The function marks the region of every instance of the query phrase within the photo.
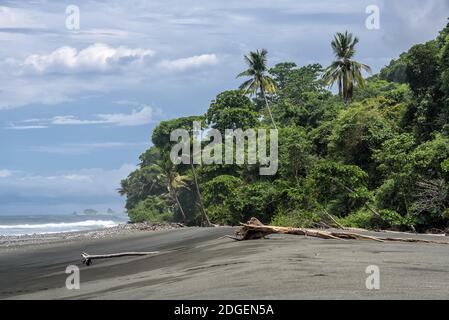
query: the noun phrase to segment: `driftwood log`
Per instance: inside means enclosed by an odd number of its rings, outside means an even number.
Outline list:
[[[92,260],[101,259],[106,259],[119,257],[132,256],[142,256],[158,254],[160,252],[156,251],[158,252],[127,252],[111,254],[99,255],[90,255],[84,252],[81,254],[82,258],[82,263],[87,265],[88,266],[92,264]]]
[[[389,241],[416,243],[423,243],[444,244],[449,245],[449,242],[441,241],[429,240],[410,238],[402,238],[380,237],[364,235],[358,233],[341,230],[337,231],[322,230],[295,228],[272,226],[263,225],[257,218],[250,218],[252,219],[245,224],[241,223],[241,228],[236,231],[234,237],[230,236],[227,237],[239,241],[261,239],[271,234],[285,234],[298,235],[310,237],[315,237],[323,239],[344,240],[362,240],[382,242]]]

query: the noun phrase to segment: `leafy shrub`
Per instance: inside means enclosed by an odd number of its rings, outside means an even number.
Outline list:
[[[239,178],[233,176],[227,175],[220,175],[205,183],[203,193],[204,201],[206,205],[216,205],[223,204],[228,198],[232,196],[233,192],[235,192],[236,188],[243,184],[243,181]]]
[[[383,222],[383,226],[387,228],[392,227],[409,227],[413,224],[413,220],[411,217],[407,216],[403,217],[398,213],[394,211],[390,210],[381,210],[379,213],[381,218]]]
[[[138,205],[134,208],[128,211],[128,215],[132,222],[141,222],[145,221],[158,222],[168,222],[173,220],[173,213],[168,202],[161,197],[155,196],[151,196],[146,199],[138,203]]]
[[[398,213],[394,211],[390,210],[379,210],[380,217],[375,215],[370,211],[366,209],[362,209],[344,218],[339,219],[339,221],[343,226],[356,228],[371,229],[387,229],[391,228],[403,230],[409,230],[413,224],[412,218],[408,216],[404,217]]]
[[[261,221],[266,223],[269,222],[274,214],[276,207],[276,200],[278,197],[281,190],[277,190],[273,184],[269,182],[257,182],[244,185],[239,188],[235,191],[234,196],[227,199],[227,203],[231,212],[233,212],[234,218],[246,221],[252,217],[255,217]]]
[[[231,225],[238,225],[242,220],[235,213],[231,212],[227,206],[213,205],[208,207],[208,214],[211,221],[216,224],[228,226]]]
[[[373,213],[366,210],[360,210],[355,213],[349,215],[343,218],[340,218],[339,221],[343,226],[348,227],[357,228],[370,229],[376,226],[373,222]]]
[[[320,222],[320,216],[316,213],[299,210],[295,210],[287,213],[279,212],[274,215],[271,221],[271,225],[279,226],[299,228],[309,228],[314,227],[316,223]]]
[[[306,186],[308,193],[316,199],[316,202],[327,208],[330,214],[338,216],[345,216],[363,207],[366,202],[371,199],[372,195],[367,188],[368,175],[362,169],[357,166],[351,165],[346,165],[338,162],[328,161],[321,161],[316,165],[307,179]]]

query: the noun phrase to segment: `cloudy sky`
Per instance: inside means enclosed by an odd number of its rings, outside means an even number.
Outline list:
[[[317,62],[327,66],[333,57],[329,44],[335,32],[349,30],[361,38],[357,59],[372,66],[375,72],[413,44],[432,39],[445,24],[449,15],[449,0],[322,0],[279,0],[275,1],[259,0],[220,0],[76,1],[33,0],[29,1],[0,1],[0,139],[0,214],[66,213],[87,208],[122,210],[123,200],[115,193],[120,180],[135,168],[140,154],[149,146],[151,133],[158,121],[180,116],[204,113],[212,99],[221,91],[237,87],[239,83],[234,77],[245,67],[242,56],[250,50],[265,47],[269,52],[270,64],[291,60],[300,65]],[[380,7],[380,30],[369,30],[365,27],[366,9],[370,4]],[[80,12],[80,30],[70,30],[66,25],[68,5],[78,5]]]

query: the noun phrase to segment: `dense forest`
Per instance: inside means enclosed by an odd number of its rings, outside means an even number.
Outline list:
[[[335,52],[335,61],[326,69],[318,64],[298,66],[293,62],[284,62],[268,68],[269,56],[265,50],[251,52],[245,58],[249,68],[239,75],[243,83],[240,88],[220,93],[211,103],[205,115],[180,118],[162,122],[153,130],[151,148],[141,155],[139,167],[121,182],[120,194],[127,196],[126,208],[131,221],[176,221],[191,225],[225,224],[233,226],[254,216],[263,222],[281,226],[312,227],[339,224],[346,226],[376,229],[382,228],[423,231],[432,229],[445,230],[449,225],[449,24],[435,40],[414,46],[375,75],[370,74],[370,67],[354,60],[359,40],[350,33],[337,33],[329,49]],[[223,132],[228,128],[277,128],[279,137],[279,170],[275,176],[260,176],[257,165],[174,165],[168,156],[171,148],[170,132],[181,127],[191,131],[194,120],[202,122],[204,128],[215,128]],[[332,83],[338,92],[329,89]]]

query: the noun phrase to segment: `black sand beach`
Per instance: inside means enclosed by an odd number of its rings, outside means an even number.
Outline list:
[[[0,299],[387,299],[447,299],[449,295],[449,246],[434,244],[388,243],[325,240],[295,236],[273,236],[268,240],[237,242],[220,237],[233,233],[233,228],[184,228],[176,230],[151,231],[126,233],[100,239],[82,238],[70,241],[59,241],[21,246],[0,247]],[[128,257],[97,261],[89,267],[82,265],[80,255],[83,251],[93,254],[111,253],[125,251],[160,251],[160,255],[143,257]],[[70,290],[65,289],[66,266],[75,264],[81,269],[81,290]],[[369,291],[364,284],[368,276],[365,272],[368,265],[377,265],[380,269],[380,290]],[[426,239],[444,240],[448,237],[421,235]]]

